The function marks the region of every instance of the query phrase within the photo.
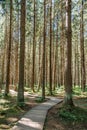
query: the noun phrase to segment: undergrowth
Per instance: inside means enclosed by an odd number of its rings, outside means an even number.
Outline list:
[[[38,103],[41,103],[46,101],[47,100],[42,97],[38,97],[34,100]]]
[[[79,107],[75,107],[71,108],[69,107],[65,108],[67,107],[63,107],[59,110],[58,115],[61,119],[61,120],[66,121],[70,121],[68,122],[72,121],[73,123],[73,121],[78,122],[83,122],[87,121],[87,115],[86,117],[87,113],[87,110],[83,109]]]

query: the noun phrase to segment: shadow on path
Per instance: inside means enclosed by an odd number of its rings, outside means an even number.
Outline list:
[[[63,101],[61,100],[63,99],[54,98],[56,97],[51,97],[50,100],[49,100],[46,102],[42,103],[39,105],[33,108],[23,116],[13,128],[10,129],[12,130],[43,130],[44,124],[48,110],[55,105]]]

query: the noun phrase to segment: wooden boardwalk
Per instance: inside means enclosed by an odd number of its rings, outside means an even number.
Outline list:
[[[55,105],[61,102],[62,100],[63,99],[59,99],[52,97],[51,99],[46,102],[40,104],[40,105],[33,108],[23,116],[13,128],[10,129],[12,130],[43,130],[44,124],[48,110]]]

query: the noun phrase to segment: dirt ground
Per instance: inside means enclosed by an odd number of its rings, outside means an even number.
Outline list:
[[[25,105],[21,108],[16,105],[13,104],[16,104],[16,101],[14,97],[11,99],[7,99],[11,102],[8,102],[4,104],[4,109],[0,110],[0,130],[6,130],[4,129],[8,130],[13,127],[18,120],[28,111],[40,103],[36,102],[36,96],[34,95],[35,96],[29,95],[25,95],[25,100],[26,98]],[[3,100],[2,98],[1,102]],[[6,102],[6,100],[4,101]],[[9,105],[9,109],[8,107]],[[15,107],[12,107],[13,106]]]
[[[58,104],[49,110],[48,114],[47,115],[46,122],[45,123],[44,130],[87,130],[87,121],[86,123],[82,122],[84,123],[75,122],[71,123],[73,122],[64,121],[66,122],[63,121],[59,118],[58,118],[57,114],[61,107],[62,107],[62,103],[61,103],[59,104]],[[75,104],[81,107],[81,106],[85,109],[87,109],[87,106],[85,101],[87,101],[87,98],[86,100],[84,99],[75,99]],[[86,105],[81,105],[84,104]]]
[[[28,111],[37,105],[41,104],[38,102],[36,102],[37,96],[38,95],[29,95],[25,94],[25,100],[26,98],[25,106],[21,108],[20,108],[16,106],[15,106],[14,105],[16,101],[14,97],[10,100],[10,103],[8,103],[4,104],[4,106],[5,110],[1,109],[4,111],[0,111],[0,130],[6,130],[4,129],[8,130],[13,127],[20,118]],[[58,104],[49,110],[49,112],[48,112],[44,128],[44,130],[87,130],[87,121],[86,123],[68,122],[64,121],[66,122],[63,121],[59,118],[58,118],[57,114],[61,107],[62,107],[62,103]],[[74,104],[85,109],[87,109],[87,99],[81,98],[82,99],[77,98],[73,101],[75,101]],[[8,106],[9,106],[9,109],[5,108]],[[12,105],[15,107],[12,108]]]

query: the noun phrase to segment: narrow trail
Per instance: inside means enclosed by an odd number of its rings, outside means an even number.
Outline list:
[[[42,103],[39,105],[33,108],[24,115],[17,123],[13,128],[10,129],[12,130],[43,130],[44,125],[47,113],[50,108],[59,103],[62,102],[62,99],[59,99],[54,97],[50,97],[50,98],[51,99],[46,102]]]

